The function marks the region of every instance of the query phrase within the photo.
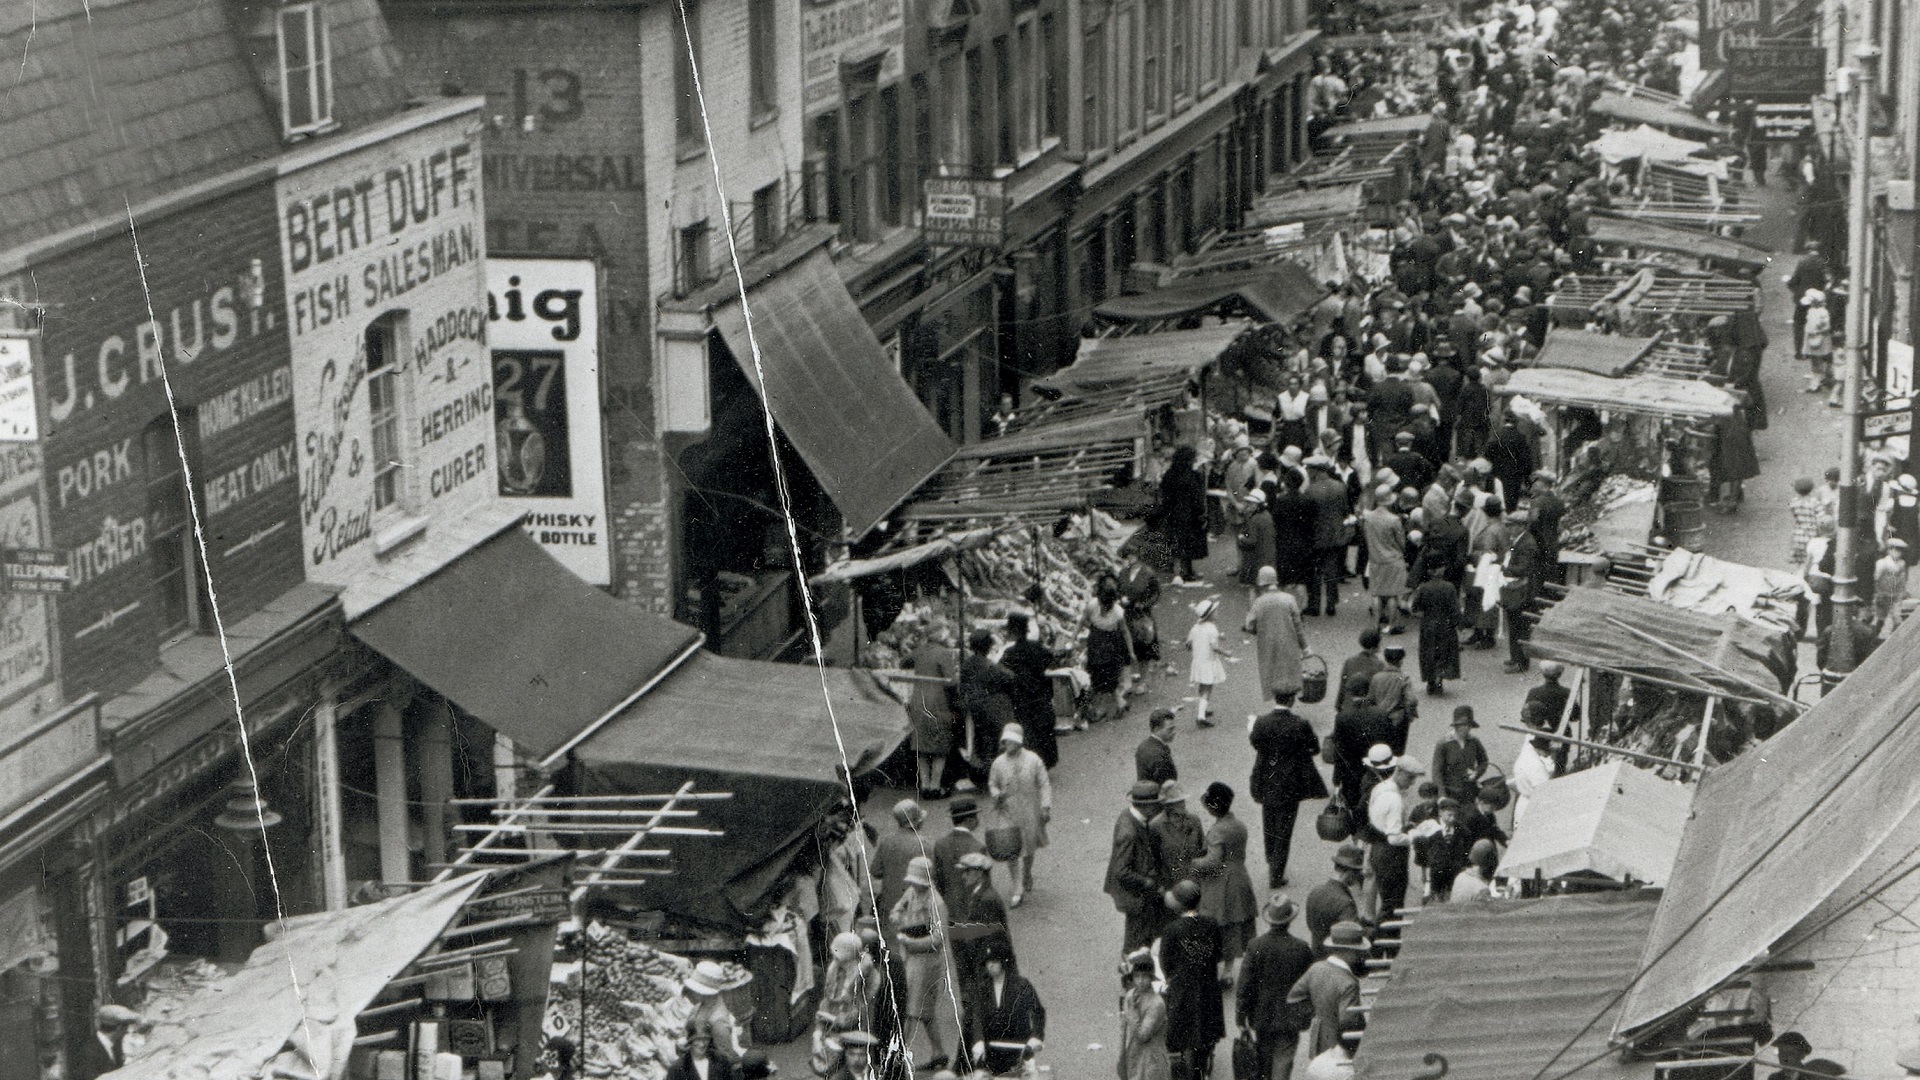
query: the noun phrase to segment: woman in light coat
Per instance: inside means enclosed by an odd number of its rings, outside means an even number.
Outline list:
[[[935,1068],[947,1063],[945,1049],[956,1045],[960,1033],[954,1003],[960,987],[951,961],[946,904],[932,885],[932,859],[922,856],[911,859],[903,879],[908,886],[890,913],[890,925],[899,928],[895,940],[903,956],[905,1002],[901,1007],[900,1042],[903,1047],[910,1043],[916,1024],[926,1029]]]
[[[1000,739],[1001,752],[989,770],[989,790],[1001,827],[1017,827],[1021,835],[1021,854],[1013,861],[1010,906],[1019,907],[1026,891],[1033,888],[1033,863],[1038,850],[1048,845],[1047,827],[1051,813],[1051,788],[1045,765],[1037,754],[1025,748],[1023,726],[1011,723],[1003,729]]]
[[[1118,1080],[1171,1080],[1171,1060],[1166,1041],[1168,1016],[1165,1000],[1154,988],[1155,969],[1152,957],[1143,950],[1129,960],[1126,989],[1121,1000],[1122,1037],[1117,1072]]]

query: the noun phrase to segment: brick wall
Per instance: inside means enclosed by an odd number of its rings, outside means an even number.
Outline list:
[[[231,624],[302,580],[289,358],[272,190],[261,185],[159,220],[138,223],[138,262],[131,233],[122,232],[31,268],[36,301],[46,307],[37,391],[49,425],[44,445],[52,547],[69,553],[76,585],[58,601],[64,683],[68,694],[122,689],[152,668],[159,646],[158,595],[151,586],[153,554],[149,540],[162,523],[148,513],[147,482],[156,466],[173,468],[177,454],[145,459],[142,432],[169,412],[163,369],[179,406],[195,408],[195,423],[188,425],[192,487],[199,504],[221,615]],[[161,429],[163,451],[173,451],[171,424]]]
[[[450,88],[487,97],[488,130],[484,161],[489,251],[497,255],[593,257],[603,271],[601,350],[609,512],[614,531],[614,592],[654,610],[667,611],[672,589],[661,521],[666,513],[656,429],[651,349],[653,290],[650,286],[642,105],[645,84],[635,42],[640,17],[631,10],[581,8],[527,12],[425,10],[405,4],[390,4],[389,24],[417,93],[436,94]]]

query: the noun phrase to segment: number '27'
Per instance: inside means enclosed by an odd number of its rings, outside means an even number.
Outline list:
[[[495,397],[504,400],[519,400],[529,414],[537,415],[546,412],[553,382],[561,367],[561,359],[557,356],[530,355],[526,354],[508,355],[495,353]],[[521,388],[522,379],[530,377],[529,381],[536,381],[529,400],[527,392]]]

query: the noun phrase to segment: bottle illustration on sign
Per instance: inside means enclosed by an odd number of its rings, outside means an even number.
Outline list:
[[[512,495],[531,495],[539,489],[546,465],[546,440],[536,425],[526,417],[524,406],[520,401],[502,401],[507,415],[497,423],[497,442],[500,480],[502,493]]]

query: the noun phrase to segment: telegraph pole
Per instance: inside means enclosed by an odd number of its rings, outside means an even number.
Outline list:
[[[1843,676],[1852,672],[1859,661],[1854,648],[1854,625],[1860,613],[1856,569],[1863,543],[1862,530],[1871,528],[1873,507],[1862,505],[1859,462],[1861,435],[1861,382],[1869,357],[1867,310],[1872,276],[1869,261],[1870,138],[1872,69],[1879,52],[1872,42],[1871,19],[1857,18],[1857,38],[1850,86],[1854,116],[1850,153],[1848,277],[1849,289],[1845,324],[1846,348],[1843,382],[1843,417],[1839,519],[1835,535],[1831,633],[1826,668]]]

